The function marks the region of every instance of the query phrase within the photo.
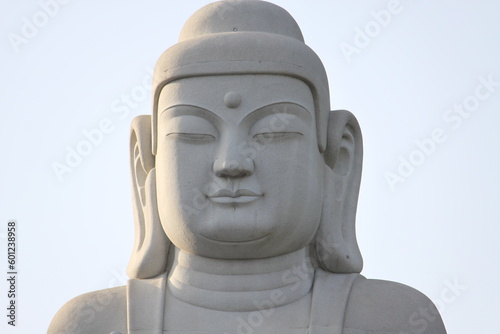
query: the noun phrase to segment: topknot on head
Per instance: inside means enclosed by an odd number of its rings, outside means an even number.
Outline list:
[[[227,0],[212,3],[202,8],[193,14],[185,24],[180,35],[179,42],[215,34],[241,32],[258,32],[275,34],[292,38],[304,42],[303,36],[299,26],[292,16],[288,12],[282,8],[269,2],[252,0]]]

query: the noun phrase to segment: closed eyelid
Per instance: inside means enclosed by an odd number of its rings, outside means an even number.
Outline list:
[[[258,136],[277,136],[275,137],[282,136],[286,136],[299,135],[303,136],[304,134],[300,132],[296,131],[271,131],[267,132],[263,132],[257,133],[254,135],[253,136],[254,138]]]
[[[258,133],[252,136],[252,138],[257,140],[266,139],[279,139],[292,138],[296,137],[303,136],[303,133],[294,131],[283,131],[281,132],[264,132]]]
[[[211,134],[200,133],[196,133],[186,132],[178,131],[180,132],[170,132],[165,135],[165,136],[169,137],[170,136],[189,137],[196,138],[206,138],[210,137],[214,139],[215,139],[215,136]]]
[[[173,132],[166,134],[166,137],[170,137],[187,140],[196,141],[212,141],[216,139],[214,135],[208,134],[189,133],[183,132]]]

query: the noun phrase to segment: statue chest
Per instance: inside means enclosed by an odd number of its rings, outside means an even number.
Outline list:
[[[160,334],[164,333],[201,334],[319,334],[342,334],[344,314],[351,287],[358,274],[333,274],[317,269],[315,275],[314,284],[311,292],[302,298],[292,303],[273,308],[261,308],[248,312],[236,312],[220,311],[192,305],[181,301],[170,295],[165,284],[165,275],[156,279],[146,280],[129,280],[127,299],[128,304],[127,313],[129,329],[129,334]]]
[[[263,309],[263,308],[248,312],[232,312],[212,310],[188,304],[178,300],[171,296],[167,293],[167,297],[165,303],[165,309],[163,329],[163,333],[196,334],[268,334],[286,333],[289,334],[304,334],[308,332],[310,317],[311,293],[297,301],[289,304],[274,308]]]

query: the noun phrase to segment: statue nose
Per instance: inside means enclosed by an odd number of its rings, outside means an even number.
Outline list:
[[[213,168],[215,174],[219,177],[231,177],[235,178],[248,176],[253,174],[254,170],[254,164],[253,160],[248,157],[242,157],[238,159],[219,158],[214,161]]]

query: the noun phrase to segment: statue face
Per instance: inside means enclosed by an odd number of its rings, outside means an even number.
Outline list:
[[[270,75],[229,75],[180,79],[165,86],[161,93],[158,106],[158,148],[156,158],[157,198],[161,222],[167,235],[175,246],[185,251],[207,257],[237,259],[276,256],[302,248],[312,241],[319,224],[323,199],[323,181],[324,161],[317,144],[313,97],[309,88],[304,82],[290,77]]]

